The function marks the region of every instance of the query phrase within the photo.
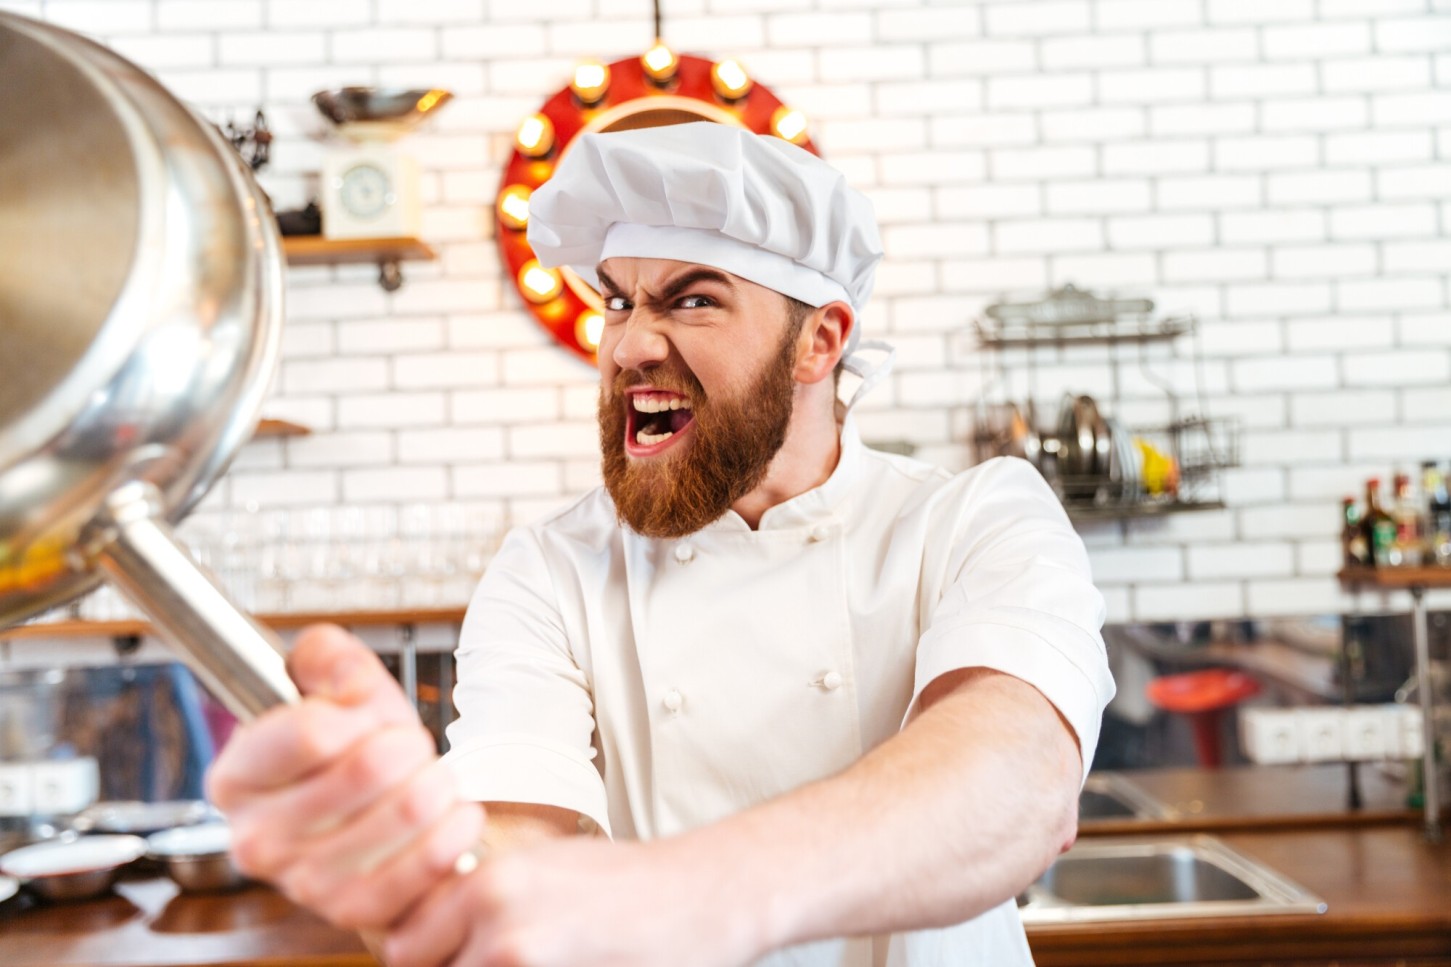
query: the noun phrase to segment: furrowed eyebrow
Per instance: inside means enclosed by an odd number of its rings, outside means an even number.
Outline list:
[[[708,268],[699,268],[682,273],[665,286],[659,298],[660,303],[668,303],[690,287],[702,282],[710,282],[718,284],[733,292],[736,287],[730,278],[722,272]]]
[[[602,268],[596,268],[596,274],[601,284],[601,288],[606,293],[610,295],[623,295],[622,291],[618,285],[607,275]]]
[[[684,272],[669,282],[663,289],[657,299],[658,304],[666,304],[694,285],[704,282],[715,283],[734,293],[736,286],[730,277],[720,271],[709,268],[698,268]],[[603,295],[624,297],[623,289],[601,268],[597,268],[596,273]]]

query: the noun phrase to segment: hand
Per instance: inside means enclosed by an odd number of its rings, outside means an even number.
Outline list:
[[[302,632],[288,660],[289,671],[305,697],[298,704],[274,709],[236,731],[206,777],[209,797],[228,817],[233,830],[233,853],[242,871],[275,884],[284,894],[339,926],[351,929],[384,929],[451,872],[456,858],[478,841],[483,825],[482,808],[460,800],[450,772],[438,762],[432,739],[375,653],[337,627],[321,626]]]
[[[748,886],[732,875],[730,856],[710,856],[680,840],[617,844],[598,839],[567,838],[489,858],[469,876],[451,878],[432,890],[388,935],[383,950],[388,967],[681,967],[737,967],[765,953],[758,926],[744,905],[726,894],[729,889]]]

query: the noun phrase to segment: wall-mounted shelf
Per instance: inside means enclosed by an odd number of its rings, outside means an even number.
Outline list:
[[[403,279],[400,263],[404,261],[434,261],[437,257],[436,251],[422,240],[412,237],[397,237],[358,239],[331,239],[320,236],[302,236],[283,237],[283,248],[288,264],[296,265],[377,264],[379,268],[379,284],[387,291],[394,291],[402,285]]]
[[[428,624],[432,623],[457,624],[462,622],[465,611],[463,607],[334,612],[298,612],[253,615],[258,622],[275,630],[294,630],[314,624],[327,623],[350,627]],[[113,638],[151,635],[155,631],[149,622],[139,620],[99,621],[68,620],[24,625],[0,630],[0,641],[31,639],[77,638],[92,637]]]
[[[1418,567],[1391,567],[1379,568],[1359,566],[1344,568],[1337,576],[1343,585],[1353,588],[1366,587],[1385,590],[1428,589],[1442,589],[1451,588],[1451,567],[1440,566]]]
[[[1451,588],[1451,567],[1389,567],[1381,568],[1354,566],[1345,568],[1336,575],[1343,588],[1353,591],[1366,587],[1382,590],[1408,590],[1412,599],[1412,628],[1418,698],[1422,717],[1422,749],[1421,770],[1423,791],[1424,833],[1428,841],[1437,842],[1442,838],[1440,819],[1440,790],[1433,678],[1429,642],[1429,619],[1425,598],[1426,590]]]
[[[978,402],[972,441],[979,461],[1000,455],[1019,456],[1032,462],[1055,489],[1073,521],[1108,521],[1223,509],[1221,471],[1238,464],[1238,424],[1201,415],[1182,416],[1177,388],[1169,379],[1153,374],[1151,362],[1141,348],[1138,363],[1148,381],[1162,389],[1171,419],[1164,425],[1127,427],[1111,417],[1092,396],[1072,393],[1065,395],[1053,426],[1040,426],[1036,414],[1038,356],[1072,346],[1109,345],[1109,365],[1117,366],[1127,346],[1171,341],[1196,332],[1193,316],[1156,317],[1152,300],[1138,298],[1104,298],[1067,284],[1032,302],[1004,302],[989,306],[974,324],[983,363],[983,385],[991,387]],[[1022,405],[1010,398],[1005,349],[1026,349],[1023,361],[1028,393]]]
[[[313,431],[307,426],[286,420],[265,418],[260,420],[253,434],[253,439],[268,438],[307,436]]]

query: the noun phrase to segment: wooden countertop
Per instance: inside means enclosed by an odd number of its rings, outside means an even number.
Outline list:
[[[1217,770],[1178,768],[1124,771],[1115,775],[1179,814],[1178,820],[1101,819],[1082,822],[1080,836],[1132,834],[1158,830],[1222,831],[1418,822],[1422,814],[1407,805],[1405,787],[1374,762],[1357,766],[1363,806],[1357,811],[1348,811],[1349,770],[1345,763],[1318,763],[1301,765],[1236,767]]]
[[[123,878],[110,894],[93,900],[46,905],[23,895],[0,905],[0,963],[8,967],[189,967],[377,967],[356,935],[336,929],[264,886],[255,886],[227,894],[181,894],[175,884],[165,876]]]
[[[1397,957],[1418,965],[1451,964],[1451,843],[1430,844],[1421,835],[1418,812],[1404,808],[1404,791],[1375,768],[1361,769],[1367,808],[1357,816],[1344,813],[1345,768],[1337,765],[1254,767],[1213,772],[1195,769],[1148,770],[1122,773],[1149,794],[1186,813],[1181,823],[1086,823],[1081,835],[1205,831],[1322,897],[1330,906],[1325,915],[1282,915],[1029,926],[1029,936],[1039,967],[1129,967],[1135,965],[1350,963],[1346,958]],[[220,895],[183,895],[167,878],[137,876],[118,883],[115,894],[91,901],[50,905],[19,897],[0,906],[0,964],[11,967],[375,967],[356,936],[331,927],[263,886]]]
[[[1318,894],[1329,906],[1324,915],[1266,915],[1063,925],[1032,925],[1027,930],[1038,967],[1113,967],[1221,964],[1366,964],[1373,958],[1386,958],[1385,964],[1451,964],[1451,843],[1429,844],[1417,826],[1379,826],[1214,834],[1223,842]]]

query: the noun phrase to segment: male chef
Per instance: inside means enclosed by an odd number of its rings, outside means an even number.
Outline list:
[[[339,925],[375,932],[390,964],[558,967],[737,967],[751,963],[821,967],[1015,967],[1032,963],[1013,899],[1074,840],[1077,797],[1112,689],[1099,630],[1104,612],[1082,546],[1049,488],[1027,462],[998,459],[958,475],[864,447],[838,391],[838,368],[869,374],[854,351],[881,246],[869,202],[809,151],[727,125],[703,123],[580,137],[531,202],[529,241],[545,265],[571,265],[603,295],[599,417],[605,486],[506,539],[471,603],[458,650],[457,719],[441,762],[395,684],[370,652],[338,629],[314,629],[297,643],[290,666],[307,699],[242,728],[213,769],[210,792],[232,819],[241,864]]]

